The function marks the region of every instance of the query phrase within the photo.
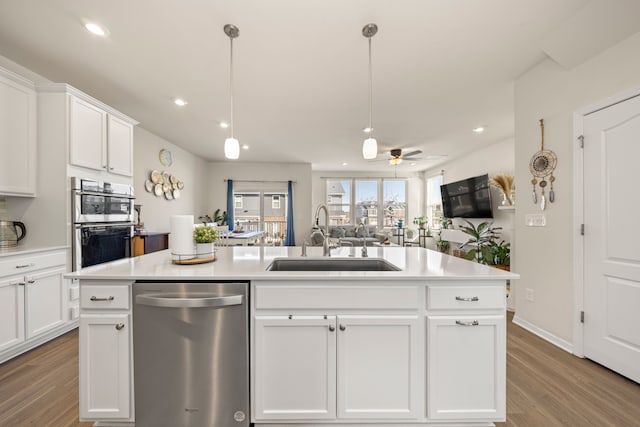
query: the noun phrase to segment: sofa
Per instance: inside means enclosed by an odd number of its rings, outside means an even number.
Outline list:
[[[372,225],[361,225],[345,225],[329,226],[329,236],[331,245],[341,244],[346,242],[354,246],[362,246],[363,240],[369,246],[375,242],[383,242],[388,237],[387,233],[379,232],[376,226]],[[325,232],[322,225],[319,229],[312,230],[311,237],[311,245],[316,246],[322,246]]]

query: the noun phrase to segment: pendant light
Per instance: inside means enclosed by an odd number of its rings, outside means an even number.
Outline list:
[[[229,159],[238,159],[240,150],[239,141],[234,136],[234,122],[233,118],[234,114],[233,93],[233,39],[239,36],[239,29],[235,26],[231,24],[226,24],[224,27],[224,31],[230,40],[230,74],[229,72],[230,80],[230,121],[231,137],[226,139],[224,147],[225,157]]]
[[[371,43],[372,37],[377,33],[378,29],[377,24],[371,23],[364,26],[362,30],[362,35],[368,39],[369,49],[369,127],[368,125],[369,133],[368,138],[364,140],[362,150],[364,159],[368,160],[375,159],[377,155],[377,140],[373,137],[372,114],[372,66]]]

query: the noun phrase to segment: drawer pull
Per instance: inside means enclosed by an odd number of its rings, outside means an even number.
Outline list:
[[[120,323],[115,325],[116,330],[121,330],[125,327],[124,323]]]
[[[112,301],[114,300],[114,296],[111,296],[104,298],[93,296],[91,296],[90,299],[92,301]]]
[[[33,267],[35,266],[35,263],[27,263],[29,264],[17,265],[14,267],[18,269],[24,268]]]
[[[471,297],[463,297],[457,296],[455,297],[456,301],[464,301],[468,302],[475,301],[479,301],[479,299],[477,296]]]
[[[480,323],[476,320],[468,322],[460,321],[461,320],[456,320],[456,325],[463,326],[478,326],[479,324]]]

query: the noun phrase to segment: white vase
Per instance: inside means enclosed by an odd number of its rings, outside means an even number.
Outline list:
[[[214,256],[214,243],[196,243],[196,253],[198,258],[210,258]]]

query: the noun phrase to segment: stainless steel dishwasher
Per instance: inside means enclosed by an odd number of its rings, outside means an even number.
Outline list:
[[[248,319],[247,283],[186,282],[182,283],[136,282],[133,287],[134,373],[136,427],[244,427],[250,425],[249,406]]]

